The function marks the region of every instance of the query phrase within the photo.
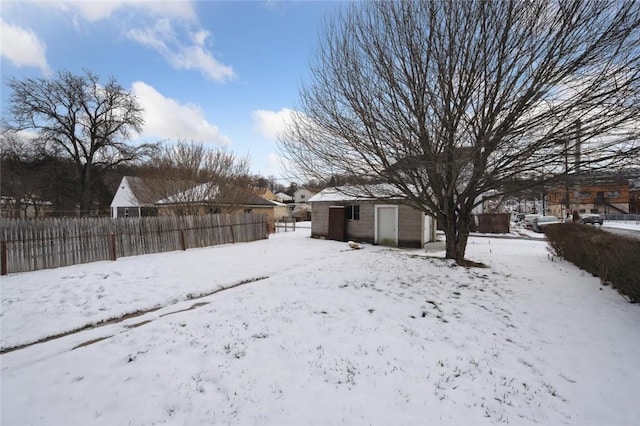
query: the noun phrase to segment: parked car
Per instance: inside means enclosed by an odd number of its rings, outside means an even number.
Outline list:
[[[522,222],[525,229],[533,229],[533,223],[534,219],[538,217],[542,217],[542,215],[538,214],[526,214]]]
[[[543,227],[544,227],[550,224],[558,223],[562,223],[561,220],[554,216],[540,216],[533,219],[533,225],[532,229],[536,232],[543,232]]]
[[[603,217],[598,214],[584,214],[579,217],[582,224],[598,224],[603,225],[604,219]]]

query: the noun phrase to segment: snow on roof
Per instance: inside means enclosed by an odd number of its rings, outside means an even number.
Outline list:
[[[213,201],[218,193],[218,187],[209,182],[199,185],[177,194],[173,195],[161,200],[157,201],[157,204],[167,204],[183,202],[208,202]]]
[[[279,204],[278,202],[271,200],[269,200],[261,196],[257,195],[252,195],[246,199],[246,201],[240,203],[240,204],[245,205],[258,206],[271,207]]]
[[[275,194],[276,198],[280,200],[287,201],[293,200],[293,197],[292,197],[287,194],[282,192],[277,192],[279,193]]]
[[[310,198],[307,202],[331,202],[344,201],[365,200],[388,199],[399,199],[405,197],[396,188],[389,184],[373,184],[364,186],[346,186],[327,188]]]

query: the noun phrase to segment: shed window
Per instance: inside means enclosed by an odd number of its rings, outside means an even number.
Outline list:
[[[348,220],[359,220],[360,218],[360,206],[358,205],[350,205],[346,206],[346,216]]]

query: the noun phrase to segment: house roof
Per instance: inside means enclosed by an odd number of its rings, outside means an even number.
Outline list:
[[[288,195],[288,194],[281,192],[277,192],[279,193],[275,194],[276,198],[277,199],[285,201],[289,201],[293,200],[293,197]]]
[[[210,183],[206,183],[198,185],[186,190],[159,200],[153,197],[152,184],[146,178],[126,176],[123,179],[118,191],[125,191],[126,195],[120,196],[128,199],[126,203],[139,206],[165,205],[179,203],[189,202],[214,204],[221,201],[214,199],[218,194],[218,188]],[[249,195],[246,200],[236,203],[240,206],[263,207],[286,206],[276,201],[269,200],[262,196],[258,195]],[[118,206],[122,205],[115,202],[118,194],[117,192],[111,207]],[[130,190],[126,191],[125,182]],[[136,200],[130,199],[132,195]]]
[[[111,203],[111,207],[123,207],[127,206],[131,207],[148,206],[152,206],[158,198],[151,194],[153,194],[147,182],[144,178],[128,176],[124,176],[121,181]]]
[[[275,205],[280,205],[281,203],[265,199],[264,197],[256,195],[249,197],[249,199],[245,202],[240,203],[243,205],[260,206],[268,207],[272,207]]]
[[[157,202],[159,204],[167,204],[183,202],[212,203],[220,203],[224,204],[224,201],[216,200],[215,198],[218,194],[218,188],[207,183],[197,186],[174,196],[172,196]],[[264,207],[272,207],[285,204],[283,204],[276,201],[269,200],[259,195],[249,195],[246,200],[237,202],[237,204],[241,206]]]
[[[294,191],[294,195],[301,192],[310,193],[315,194],[319,192],[306,188],[299,188]]]
[[[157,201],[157,204],[168,204],[184,202],[213,202],[218,192],[218,187],[209,183],[204,183]]]
[[[364,186],[353,186],[349,185],[339,187],[327,188],[310,198],[307,202],[333,202],[344,201],[367,200],[392,199],[406,198],[398,192],[396,188],[388,184],[373,184]]]
[[[148,183],[143,177],[126,176],[122,179],[127,181],[132,192],[139,204],[144,205],[149,205],[153,204],[158,200],[153,196]]]

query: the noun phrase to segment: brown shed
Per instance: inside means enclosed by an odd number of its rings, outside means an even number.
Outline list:
[[[435,241],[436,228],[434,219],[420,211],[402,203],[402,197],[385,197],[375,198],[365,195],[356,195],[356,190],[349,188],[328,188],[313,197],[309,201],[312,205],[312,222],[311,229],[312,237],[343,241],[352,240],[360,242],[393,246],[412,247],[423,247],[425,242]]]

